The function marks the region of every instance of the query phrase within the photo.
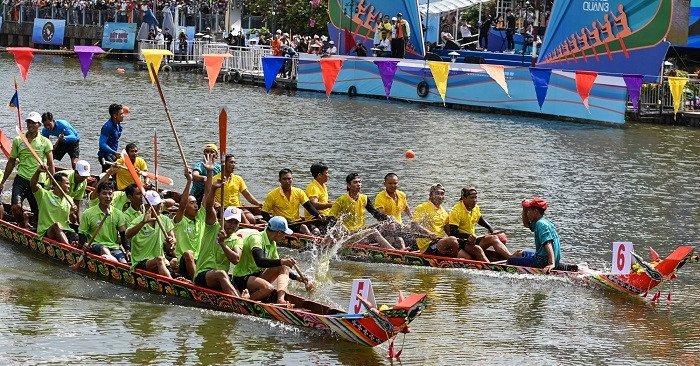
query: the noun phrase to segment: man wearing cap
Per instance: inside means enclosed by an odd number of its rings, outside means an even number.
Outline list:
[[[458,238],[451,236],[446,236],[445,229],[447,225],[449,216],[446,210],[442,207],[445,197],[445,188],[439,183],[431,186],[429,193],[429,200],[420,204],[415,208],[412,219],[412,224],[416,230],[427,235],[427,238],[417,238],[416,241],[420,252],[426,254],[451,257],[457,257],[459,250]]]
[[[121,263],[127,263],[127,255],[125,231],[126,230],[127,218],[121,210],[112,208],[113,195],[115,190],[113,182],[107,181],[99,184],[96,189],[99,199],[98,205],[92,206],[83,212],[82,219],[79,228],[79,234],[80,242],[84,247],[94,235],[93,241],[89,249],[93,254],[111,256]]]
[[[263,217],[267,222],[273,216],[281,216],[293,223],[290,226],[297,228],[297,232],[309,235],[312,234],[306,225],[298,223],[301,219],[299,212],[299,205],[303,206],[312,216],[323,222],[324,218],[312,204],[304,191],[293,186],[293,175],[291,169],[283,169],[278,173],[280,186],[268,193],[262,207],[262,213]],[[304,219],[310,219],[310,216]]]
[[[534,232],[535,246],[535,252],[531,251],[523,251],[521,257],[515,257],[509,258],[507,263],[511,265],[542,268],[544,273],[548,273],[559,266],[561,254],[560,249],[560,240],[554,224],[549,219],[544,217],[545,212],[548,207],[547,201],[539,197],[535,197],[531,200],[522,199],[522,206],[523,208],[521,216],[523,225]]]
[[[2,192],[5,183],[16,164],[17,166],[17,173],[13,181],[11,201],[12,205],[11,210],[16,222],[23,228],[29,227],[29,221],[22,208],[22,203],[26,198],[30,206],[31,211],[35,216],[32,221],[36,222],[38,216],[39,210],[37,203],[30,186],[30,180],[39,167],[39,163],[33,156],[31,151],[24,143],[19,135],[13,139],[10,155],[10,159],[8,159],[0,185],[0,192]],[[27,139],[43,163],[47,165],[47,170],[48,174],[54,174],[54,168],[52,146],[51,141],[37,133],[41,123],[41,115],[37,112],[30,112],[25,120],[27,129],[25,135]],[[44,182],[47,178],[42,174],[40,181]]]
[[[124,190],[126,186],[134,182],[134,180],[126,166],[126,165],[122,156],[114,163],[121,168],[116,171],[116,181],[118,190]],[[134,143],[130,143],[126,145],[125,149],[129,158],[137,172],[148,171],[148,167],[144,159],[139,156],[139,147]],[[148,185],[148,178],[143,176],[143,184]]]
[[[99,141],[98,160],[102,166],[102,172],[106,172],[110,166],[107,162],[113,162],[117,160],[119,137],[120,139],[123,129],[121,124],[124,117],[123,108],[121,104],[110,104],[109,109],[110,118],[102,127],[100,133]]]
[[[335,43],[332,39],[330,42],[329,40],[329,46],[326,51],[325,53],[327,56],[336,55],[338,52],[336,45],[335,47]]]
[[[157,273],[168,278],[172,278],[168,268],[163,247],[164,243],[171,248],[175,246],[176,242],[173,230],[173,224],[170,218],[161,214],[164,201],[156,191],[147,191],[145,199],[153,209],[147,208],[145,213],[138,216],[127,225],[126,238],[131,241],[132,270],[141,269]],[[157,221],[158,219],[163,226],[162,230]]]
[[[204,193],[204,184],[206,180],[207,172],[204,166],[204,157],[195,163],[192,169],[192,177],[193,181],[190,193],[193,196],[197,199],[197,203],[201,206]],[[218,149],[215,144],[209,143],[204,146],[203,153],[205,155],[213,153],[218,153]],[[222,168],[220,162],[214,162],[213,175],[219,174]]]
[[[84,160],[78,160],[73,170],[65,170],[60,172],[67,176],[71,187],[65,192],[71,197],[78,208],[81,207],[82,198],[84,197],[87,186],[87,179],[90,175],[90,166],[88,162]],[[70,222],[80,223],[80,215],[76,215]]]
[[[480,207],[477,205],[478,197],[477,191],[475,187],[466,187],[461,190],[461,198],[459,202],[453,206],[449,214],[449,223],[450,235],[454,236],[460,239],[466,239],[466,241],[461,240],[459,244],[460,252],[459,250],[458,257],[477,260],[486,262],[490,262],[484,251],[489,247],[493,247],[494,251],[503,259],[511,258],[513,255],[501,241],[497,235],[493,235],[494,231],[490,224],[481,215]],[[489,234],[478,237],[475,236],[475,225],[478,224],[488,230]],[[518,251],[515,255],[519,255]]]
[[[72,199],[63,193],[69,189],[69,183],[67,177],[62,173],[57,173],[53,176],[55,181],[51,190],[46,189],[39,185],[39,175],[47,171],[46,165],[42,164],[37,167],[30,181],[30,186],[39,208],[38,214],[37,233],[39,239],[46,237],[67,245],[77,246],[78,242],[78,236],[69,225],[68,221],[71,213],[77,211],[77,207],[73,205]]]
[[[289,271],[297,262],[291,257],[280,259],[277,249],[276,242],[284,239],[285,235],[294,233],[287,225],[287,221],[284,217],[276,216],[269,220],[267,228],[259,234],[252,234],[244,239],[240,259],[233,272],[234,283],[239,290],[248,289],[251,300],[263,301],[272,295],[276,288],[271,284],[277,280],[276,295],[276,304],[288,304],[285,298],[289,280],[297,280],[304,283],[308,281],[305,277],[300,277]]]
[[[406,45],[410,40],[410,26],[407,20],[403,19],[402,13],[397,13],[397,20],[395,25],[396,35],[396,40],[395,45],[392,45],[392,49],[395,53],[394,57],[399,58],[405,58],[405,51]]]
[[[207,172],[207,179],[205,183],[204,208],[205,215],[201,243],[197,260],[196,272],[194,276],[194,283],[197,285],[218,290],[231,295],[248,298],[249,294],[244,287],[237,290],[229,279],[228,271],[231,263],[238,265],[241,255],[243,244],[241,239],[235,234],[241,219],[241,212],[238,208],[230,206],[225,209],[222,217],[223,228],[217,218],[217,213],[214,207],[214,197],[212,189],[221,182],[215,182],[212,175],[216,154],[205,154],[205,161],[203,165]]]
[[[46,112],[42,114],[42,117],[43,128],[41,133],[43,137],[49,138],[49,136],[57,136],[58,138],[53,148],[54,158],[60,161],[67,153],[71,159],[71,166],[74,170],[76,168],[76,164],[79,159],[79,144],[80,136],[68,121],[62,120],[55,120],[51,112]]]
[[[236,165],[236,157],[232,154],[227,154],[222,172],[213,176],[214,181],[222,180],[223,187],[215,189],[215,202],[221,202],[222,198],[222,189],[223,191],[223,207],[233,206],[237,207],[243,205],[239,196],[243,195],[249,203],[259,208],[263,205],[250,193],[245,182],[241,176],[233,173]],[[253,213],[246,209],[243,210],[242,222],[255,224],[256,221]]]

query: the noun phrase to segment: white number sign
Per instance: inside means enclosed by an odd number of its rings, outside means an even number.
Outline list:
[[[631,253],[633,250],[633,244],[630,242],[614,242],[613,245],[612,268],[612,274],[629,274],[633,259]]]
[[[363,306],[357,297],[358,294],[368,301],[372,306],[376,308],[376,302],[371,282],[369,279],[354,279],[352,289],[348,312],[348,314],[359,314],[363,312]]]

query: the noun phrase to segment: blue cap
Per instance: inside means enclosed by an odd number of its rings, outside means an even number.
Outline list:
[[[284,232],[287,234],[292,234],[293,232],[288,226],[287,221],[286,219],[280,216],[274,216],[276,217],[272,217],[268,223],[268,229],[272,230],[273,231]]]

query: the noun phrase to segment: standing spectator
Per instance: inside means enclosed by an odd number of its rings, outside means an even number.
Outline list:
[[[165,44],[165,39],[163,34],[161,30],[159,28],[156,36],[155,39],[156,44],[159,46],[164,46]]]
[[[111,166],[105,162],[114,162],[117,160],[118,148],[118,143],[122,133],[123,128],[121,124],[123,120],[124,116],[121,104],[111,104],[109,108],[110,119],[102,126],[99,139],[98,160],[102,166],[102,172],[106,172]]]
[[[395,57],[400,58],[405,58],[406,44],[410,42],[410,26],[407,20],[403,19],[402,13],[397,13],[396,32],[396,42]],[[394,47],[391,48],[394,49]]]
[[[164,35],[163,35],[166,47],[167,50],[172,51],[172,48],[171,48],[173,40],[173,37],[168,28],[165,28],[165,32]]]
[[[485,9],[484,14],[484,18],[480,26],[479,37],[479,47],[485,51],[488,49],[488,39],[493,21],[494,21],[491,15],[489,9]]]
[[[506,29],[507,47],[507,51],[513,51],[515,48],[514,37],[516,25],[516,20],[511,9],[508,9],[506,19]]]
[[[184,29],[181,29],[178,37],[179,53],[181,62],[182,61],[187,61],[188,45],[188,38]]]
[[[54,146],[54,158],[60,161],[66,153],[71,159],[71,165],[74,170],[79,159],[79,141],[80,137],[76,130],[65,120],[55,120],[51,112],[45,112],[42,116],[42,122],[44,127],[41,132],[42,136],[49,138],[49,136],[57,136],[58,138]]]

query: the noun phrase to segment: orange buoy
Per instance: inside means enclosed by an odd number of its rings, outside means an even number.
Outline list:
[[[118,67],[117,72],[121,74],[125,73],[125,70],[123,68],[119,68]]]
[[[128,106],[123,106],[122,109],[123,114],[129,114],[130,112],[130,110]]]
[[[406,158],[407,158],[411,159],[415,157],[415,153],[411,150],[409,150],[411,149],[407,150],[405,154]]]

